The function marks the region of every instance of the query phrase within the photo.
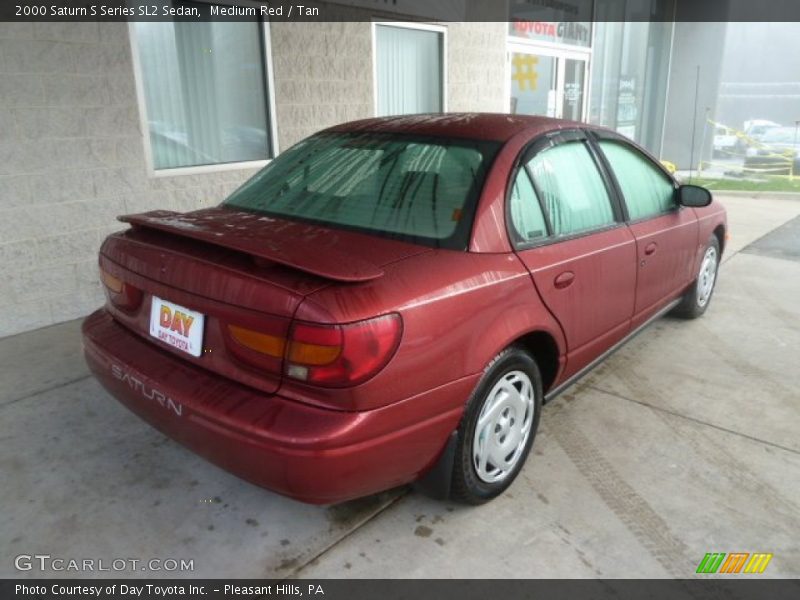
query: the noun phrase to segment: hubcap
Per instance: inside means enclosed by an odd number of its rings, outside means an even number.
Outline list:
[[[487,396],[476,424],[473,442],[473,463],[476,473],[481,480],[488,483],[496,483],[506,478],[519,461],[529,437],[534,415],[534,395],[533,386],[528,375],[521,371],[515,370],[506,374],[496,383]]]
[[[697,293],[697,302],[698,306],[703,307],[707,304],[713,290],[717,271],[717,250],[712,246],[707,249],[702,262],[698,276]]]

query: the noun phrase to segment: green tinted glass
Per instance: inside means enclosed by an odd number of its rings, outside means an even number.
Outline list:
[[[529,177],[524,169],[520,169],[515,179],[512,189],[510,201],[510,212],[511,220],[519,242],[528,242],[547,235],[546,223],[537,197]]]
[[[527,164],[548,215],[554,235],[567,235],[612,224],[615,220],[609,195],[599,171],[586,145],[582,142],[568,142],[540,152]]]
[[[320,134],[302,142],[279,156],[226,200],[225,205],[291,218],[381,234],[435,246],[463,249],[467,247],[475,205],[488,167],[498,148],[498,143],[387,134]]]
[[[631,221],[655,216],[672,210],[675,206],[674,187],[670,179],[654,164],[639,152],[619,142],[603,140],[600,145],[609,162],[621,189]]]

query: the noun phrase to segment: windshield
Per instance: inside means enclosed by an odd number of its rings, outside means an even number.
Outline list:
[[[445,138],[369,133],[329,133],[312,136],[280,155],[230,196],[223,205],[272,215],[392,237],[436,247],[463,249],[467,247],[476,203],[488,168],[500,145],[495,142],[456,140]]]

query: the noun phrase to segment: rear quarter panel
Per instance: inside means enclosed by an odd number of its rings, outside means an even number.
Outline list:
[[[360,410],[375,408],[415,397],[454,382],[468,380],[459,396],[444,400],[440,410],[448,410],[466,403],[468,394],[488,363],[497,353],[520,336],[535,330],[545,331],[555,339],[561,350],[565,345],[558,325],[541,303],[526,268],[513,253],[483,254],[443,250],[435,250],[387,266],[385,277],[361,284],[331,286],[310,295],[299,307],[295,318],[320,322],[348,322],[391,312],[399,312],[403,320],[403,332],[400,346],[389,364],[375,377],[359,386],[341,389],[312,388],[285,378],[280,393],[286,397],[339,409]]]

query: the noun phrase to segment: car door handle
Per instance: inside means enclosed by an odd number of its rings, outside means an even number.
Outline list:
[[[574,273],[570,271],[566,271],[558,275],[554,280],[554,284],[555,288],[559,289],[563,289],[569,286],[573,283],[575,277]]]
[[[654,242],[652,242],[646,246],[644,251],[645,255],[649,256],[654,254],[655,253],[657,249],[657,244]]]

